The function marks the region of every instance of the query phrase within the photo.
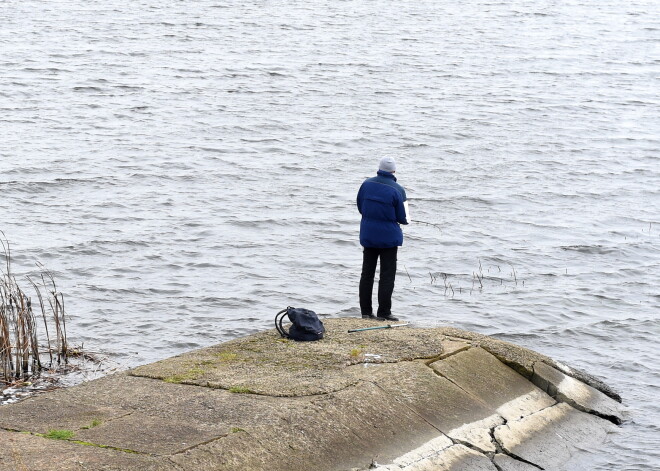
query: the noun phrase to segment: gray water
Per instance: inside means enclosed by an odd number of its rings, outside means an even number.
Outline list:
[[[660,470],[660,362],[658,358],[660,249],[660,5],[657,0],[413,1],[249,1],[5,0],[0,5],[0,226],[12,244],[16,272],[29,273],[38,259],[53,271],[66,297],[71,340],[130,367],[268,328],[275,313],[288,305],[307,307],[327,316],[356,316],[360,253],[355,195],[362,180],[373,175],[381,155],[397,157],[399,182],[407,188],[413,219],[436,225],[414,224],[405,229],[393,311],[418,325],[454,325],[518,343],[595,374],[622,393],[630,418],[603,453],[588,458],[584,470]]]

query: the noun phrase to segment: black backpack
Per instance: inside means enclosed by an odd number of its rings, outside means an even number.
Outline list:
[[[275,315],[275,326],[282,337],[298,341],[313,341],[322,339],[325,331],[325,327],[318,317],[316,313],[308,309],[288,307]],[[287,315],[292,324],[287,332],[282,325],[283,320]]]

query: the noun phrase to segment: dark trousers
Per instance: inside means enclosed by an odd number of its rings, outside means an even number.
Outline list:
[[[363,253],[363,263],[359,289],[360,306],[362,315],[373,314],[372,301],[372,295],[374,280],[378,259],[380,258],[380,277],[378,289],[378,316],[387,316],[391,314],[391,299],[394,287],[397,265],[397,253],[398,247],[386,248],[369,248],[365,247]]]

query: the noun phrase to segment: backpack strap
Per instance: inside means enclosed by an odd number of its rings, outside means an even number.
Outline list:
[[[288,313],[288,309],[289,311],[290,307],[286,307],[288,308],[282,310],[276,314],[275,319],[275,326],[277,330],[283,338],[289,338],[289,333],[283,328],[282,323],[284,318]]]

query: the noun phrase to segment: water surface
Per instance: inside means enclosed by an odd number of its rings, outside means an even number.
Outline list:
[[[334,316],[357,316],[357,286],[361,261],[354,196],[362,180],[372,175],[381,155],[397,157],[399,182],[407,188],[414,219],[437,225],[416,224],[406,228],[394,301],[395,313],[420,325],[452,325],[522,344],[599,376],[622,393],[631,416],[604,453],[589,457],[585,470],[648,470],[660,467],[660,362],[657,355],[660,261],[660,87],[660,5],[653,0],[623,2],[574,0],[429,2],[348,1],[61,1],[46,2],[7,0],[0,10],[0,123],[0,226],[13,244],[15,269],[26,274],[38,259],[53,271],[67,300],[70,338],[131,367],[270,327],[275,312],[290,304]]]

